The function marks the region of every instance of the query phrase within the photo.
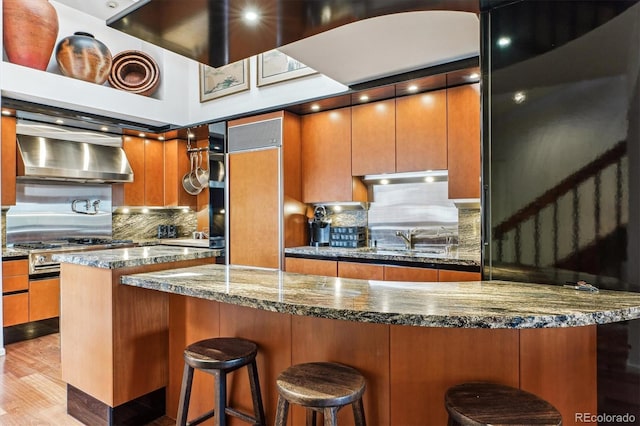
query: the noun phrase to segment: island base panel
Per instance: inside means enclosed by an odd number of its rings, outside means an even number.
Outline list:
[[[164,388],[155,391],[116,407],[111,407],[76,388],[67,384],[67,413],[86,425],[99,426],[128,425],[140,425],[148,423],[160,417],[165,415],[166,409],[165,405],[166,397],[166,392]]]
[[[391,326],[390,335],[390,400],[392,424],[400,424],[405,426],[431,424],[447,424],[447,415],[444,405],[444,394],[450,386],[469,381],[486,381],[519,387],[518,330],[502,329],[429,328],[405,326]]]

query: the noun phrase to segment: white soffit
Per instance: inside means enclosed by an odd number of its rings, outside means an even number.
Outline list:
[[[401,13],[367,19],[342,26],[278,48],[282,52],[292,57],[323,74],[345,85],[350,85],[479,55],[480,43],[479,19],[476,14],[467,12],[441,11],[425,11]]]

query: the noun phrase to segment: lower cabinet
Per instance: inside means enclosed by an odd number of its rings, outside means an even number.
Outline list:
[[[29,321],[29,297],[28,293],[21,293],[17,294],[3,295],[3,326],[6,327],[25,323]]]
[[[29,285],[29,321],[36,321],[58,317],[60,312],[60,278],[51,278],[36,280],[30,280]]]
[[[288,272],[346,278],[388,281],[443,282],[476,281],[481,280],[481,273],[473,272],[417,267],[411,267],[343,261],[298,258],[286,257],[285,269]]]

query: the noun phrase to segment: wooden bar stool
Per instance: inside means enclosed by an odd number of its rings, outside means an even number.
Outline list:
[[[215,425],[220,426],[226,425],[226,415],[231,415],[254,425],[262,425],[266,424],[256,362],[257,346],[254,342],[240,338],[212,338],[196,342],[188,346],[184,352],[185,363],[177,419],[177,424],[182,426],[199,424],[210,418],[215,416]],[[187,420],[194,368],[213,375],[215,380],[215,404],[214,409],[189,422]],[[227,406],[227,374],[244,366],[248,367],[249,379],[253,402],[254,416],[249,415]]]
[[[447,390],[445,396],[445,406],[449,415],[449,426],[480,426],[500,424],[505,425],[562,425],[562,416],[555,407],[548,402],[531,393],[511,387],[498,384],[480,383],[466,383],[454,386]]]
[[[356,426],[366,426],[362,397],[365,389],[365,380],[361,373],[353,368],[338,363],[322,362],[314,362],[291,366],[280,374],[277,379],[276,384],[279,395],[278,400],[275,426],[286,426],[289,403],[294,403],[307,408],[306,422],[307,426],[315,425],[317,411],[323,413],[325,426],[335,426],[337,422],[336,418],[338,410],[347,405],[352,405]]]

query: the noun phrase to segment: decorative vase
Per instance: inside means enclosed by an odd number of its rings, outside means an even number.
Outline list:
[[[67,76],[78,79],[99,84],[103,84],[107,79],[111,70],[112,60],[112,56],[110,51],[105,44],[100,41],[95,39],[93,35],[85,32],[75,32],[74,35],[68,36],[60,40],[56,48],[56,60],[62,73]]]
[[[46,0],[3,0],[3,43],[8,60],[12,63],[46,71],[58,34],[58,17],[55,8]]]

